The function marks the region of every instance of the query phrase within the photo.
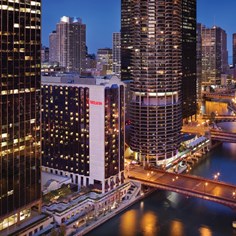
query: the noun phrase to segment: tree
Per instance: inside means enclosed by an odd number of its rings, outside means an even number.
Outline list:
[[[216,116],[215,112],[211,112],[210,119],[210,123],[214,123],[215,122],[215,118]]]
[[[59,236],[65,236],[66,234],[66,225],[62,224],[60,226],[59,232]]]
[[[50,236],[57,236],[58,234],[56,229],[53,229],[50,234]]]

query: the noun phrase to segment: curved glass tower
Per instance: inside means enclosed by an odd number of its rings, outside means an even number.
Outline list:
[[[132,37],[132,47],[131,80],[132,78],[131,91],[132,97],[130,103],[130,114],[132,126],[131,131],[131,149],[137,153],[139,159],[149,164],[165,166],[177,155],[180,142],[180,132],[182,124],[182,95],[181,91],[182,73],[182,0],[130,0],[132,14],[130,14],[131,18],[129,22],[132,26],[126,28],[132,29],[130,34]]]

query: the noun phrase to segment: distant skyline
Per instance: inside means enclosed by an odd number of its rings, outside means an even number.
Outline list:
[[[120,32],[120,4],[121,0],[68,0],[42,0],[42,44],[48,46],[48,37],[51,32],[56,29],[56,25],[62,16],[80,17],[87,27],[87,44],[89,53],[96,53],[98,48],[108,47],[112,47],[112,32]],[[236,4],[236,0],[197,0],[197,21],[209,27],[215,25],[220,27],[226,31],[228,38],[228,46],[229,56],[232,56],[232,35],[236,30],[236,19],[235,14]]]

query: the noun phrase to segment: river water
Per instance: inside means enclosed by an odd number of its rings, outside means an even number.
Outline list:
[[[232,227],[232,221],[236,219],[236,212],[229,208],[215,203],[204,200],[191,197],[187,197],[179,194],[166,191],[158,190],[148,197],[132,206],[125,211],[110,220],[101,226],[89,233],[88,236],[144,236],[229,236],[236,235],[236,231]],[[220,171],[219,181],[223,181],[236,184],[236,144],[224,143],[208,153],[206,158],[194,168],[193,174],[213,179],[214,174]],[[222,123],[222,128],[231,130],[236,132],[236,123]]]

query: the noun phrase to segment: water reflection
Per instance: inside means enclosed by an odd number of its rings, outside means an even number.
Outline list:
[[[136,235],[137,219],[137,211],[133,210],[128,210],[130,211],[124,212],[126,213],[121,216],[120,229],[120,233],[121,235],[134,236]]]
[[[204,226],[203,226],[199,229],[200,235],[201,236],[212,236],[212,232],[211,231],[208,227]]]
[[[140,211],[143,212],[144,208],[144,202],[143,200],[140,204]]]
[[[176,220],[171,222],[170,231],[171,229],[170,235],[173,236],[182,236],[184,235],[183,230],[183,223],[179,221]]]
[[[159,232],[157,225],[158,225],[157,221],[158,219],[156,214],[154,214],[154,212],[149,211],[145,213],[141,219],[141,231],[142,231],[144,236],[154,236],[158,235],[158,230]]]
[[[232,221],[235,220],[235,212],[229,208],[212,202],[190,197],[186,198],[185,196],[164,191],[157,191],[142,201],[134,205],[126,211],[118,215],[92,232],[87,235],[90,236],[105,235],[120,236],[230,236],[235,235],[232,226]],[[220,172],[219,181],[224,181],[236,185],[236,177],[235,173],[236,165],[236,144],[225,143],[220,145],[207,154],[208,158],[202,159],[194,169],[192,174],[211,179],[213,179],[215,174]],[[215,188],[215,194],[218,195],[218,190]],[[233,124],[236,131],[236,123]]]

